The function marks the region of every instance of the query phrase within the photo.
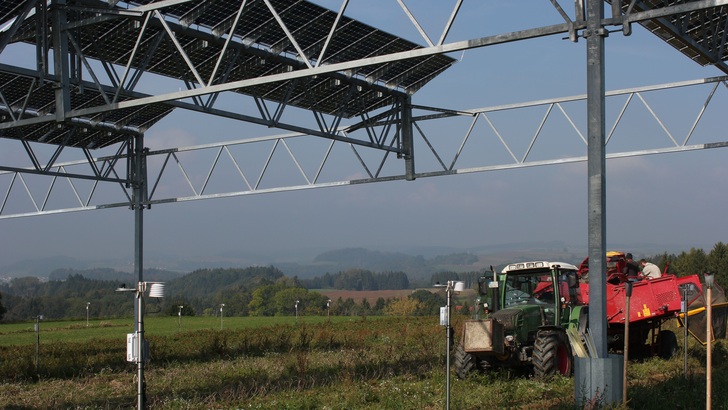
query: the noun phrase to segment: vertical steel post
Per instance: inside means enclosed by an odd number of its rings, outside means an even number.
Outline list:
[[[137,292],[135,302],[135,324],[137,336],[138,355],[137,372],[137,408],[141,410],[145,408],[144,352],[143,305],[143,214],[146,198],[146,173],[144,139],[141,133],[134,138],[132,170],[130,170],[132,187],[132,206],[135,217],[134,269],[137,277]]]
[[[626,294],[625,311],[625,319],[624,342],[623,355],[624,353],[623,364],[623,404],[626,405],[627,401],[627,371],[628,367],[629,345],[629,334],[630,312],[630,304],[632,293],[632,282],[626,282],[625,285]]]
[[[39,324],[40,316],[36,316],[35,319],[36,345],[36,358],[35,362],[36,374],[39,375],[39,351],[40,339]]]
[[[414,149],[413,137],[412,112],[411,97],[409,96],[403,99],[401,110],[402,110],[400,135],[401,139],[401,147],[404,153],[405,167],[405,179],[408,181],[412,181],[416,179],[415,174]]]
[[[451,344],[450,335],[450,328],[451,324],[450,320],[451,312],[451,296],[454,284],[454,281],[448,281],[446,289],[447,301],[447,308],[446,331],[446,340],[447,344],[446,351],[447,349],[446,356],[446,410],[450,410],[450,348]]]
[[[589,334],[593,340],[593,348],[588,359],[575,358],[575,399],[589,401],[599,397],[607,404],[618,403],[622,398],[623,381],[621,377],[623,361],[618,357],[608,356],[607,339],[606,287],[606,194],[605,117],[605,91],[604,42],[608,33],[603,26],[604,4],[601,0],[586,0],[586,28],[583,34],[586,38],[587,88],[587,132],[588,136],[587,159],[588,194],[588,235],[589,279],[590,293],[588,318]]]
[[[144,336],[143,311],[143,305],[144,283],[139,281],[135,301],[139,313],[137,317],[136,327],[137,329],[136,333],[137,335],[136,339],[138,355],[137,356],[137,406],[138,410],[143,410],[145,407],[145,392],[144,369],[144,344],[143,340]]]
[[[224,303],[222,304],[220,304],[220,328],[222,331],[223,327],[223,309],[225,305]]]
[[[588,148],[588,232],[590,297],[589,304],[589,326],[597,351],[597,356],[603,358],[607,357],[606,327],[606,279],[605,275],[606,257],[606,204],[605,189],[606,183],[605,172],[606,168],[605,149],[605,96],[604,39],[606,32],[601,23],[604,13],[604,3],[600,0],[587,0],[587,106]]]
[[[705,281],[707,289],[706,296],[706,339],[707,343],[706,362],[706,410],[711,410],[712,406],[712,338],[713,334],[712,329],[712,297],[713,275],[712,273],[705,273]]]
[[[54,65],[54,72],[58,82],[55,89],[55,115],[57,120],[61,121],[65,120],[65,113],[71,110],[70,89],[70,74],[68,41],[66,31],[67,20],[66,7],[66,0],[53,0],[52,5],[52,22],[53,26],[51,32],[52,36]]]
[[[684,339],[684,372],[686,379],[688,375],[688,290],[687,286],[683,288],[682,303],[682,307],[681,305],[683,315]]]

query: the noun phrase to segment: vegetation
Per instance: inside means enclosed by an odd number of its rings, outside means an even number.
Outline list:
[[[677,275],[710,272],[715,273],[715,282],[728,287],[728,245],[720,242],[715,244],[712,250],[706,254],[704,250],[700,249],[692,248],[687,252],[682,252],[677,255],[665,253],[648,258],[655,263],[664,271],[666,266],[669,272]]]
[[[437,409],[445,407],[445,334],[436,317],[445,296],[420,289],[401,299],[354,302],[351,298],[332,301],[305,286],[313,283],[287,276],[276,267],[253,267],[244,269],[203,269],[167,282],[168,298],[147,301],[146,333],[152,358],[145,372],[150,409],[217,408],[302,409]],[[68,270],[64,280],[43,281],[36,278],[18,278],[0,286],[0,316],[6,308],[5,321],[26,320],[42,312],[48,318],[75,318],[64,322],[41,322],[39,361],[37,366],[33,322],[0,324],[0,408],[133,408],[136,399],[135,366],[125,361],[125,334],[132,332],[133,298],[115,292],[123,281],[90,279]],[[452,409],[507,408],[541,409],[604,408],[598,397],[589,403],[574,403],[574,378],[537,379],[527,375],[495,371],[463,380],[451,379],[451,405]],[[688,342],[688,375],[684,372],[682,355],[669,360],[651,359],[629,363],[628,404],[611,407],[617,409],[705,408],[705,348],[690,338]],[[697,248],[677,255],[663,254],[648,258],[677,275],[714,271],[717,283],[728,284],[728,246],[719,242],[709,253]],[[320,285],[350,289],[400,285],[407,276],[397,272],[375,273],[356,268],[315,278]],[[728,343],[719,339],[713,350],[713,408],[728,410],[728,392],[715,387],[728,383]],[[463,280],[471,288],[482,272],[439,272],[432,275],[429,283]],[[465,316],[455,315],[453,319],[457,340]],[[86,327],[85,314],[88,300],[93,300],[91,319]],[[219,317],[219,304],[225,303],[225,317]]]
[[[147,401],[151,409],[216,408],[295,409],[442,409],[446,402],[445,336],[435,316],[369,319],[320,318],[308,317],[297,322],[294,317],[242,318],[229,319],[224,330],[214,328],[212,318],[199,317],[184,319],[182,330],[178,330],[174,318],[149,318],[147,328],[152,359],[145,370]],[[88,327],[58,323],[47,323],[53,330],[42,333],[39,369],[36,373],[34,362],[35,349],[32,337],[25,343],[0,348],[0,408],[64,408],[113,409],[134,407],[136,398],[135,365],[124,361],[124,339],[117,336],[104,336],[103,332],[121,333],[129,330],[117,324],[103,326],[98,322],[91,325],[103,333],[93,338],[75,339],[75,334],[86,334]],[[594,408],[607,408],[598,398],[592,403],[574,403],[574,378],[536,379],[529,375],[495,371],[461,380],[452,375],[450,398],[452,409],[562,409],[585,408],[584,404],[594,404]],[[691,339],[688,345],[688,375],[683,372],[683,357],[679,355],[671,360],[653,359],[630,362],[628,370],[628,404],[609,407],[619,409],[705,408],[705,348]],[[713,409],[728,409],[728,391],[718,388],[728,382],[728,351],[725,340],[720,340],[713,349]],[[62,333],[57,341],[48,341],[48,333]],[[0,325],[4,341],[6,329],[20,325]],[[462,318],[455,319],[456,335],[462,324]]]
[[[314,277],[313,279],[301,280],[301,284],[310,289],[324,289],[369,290],[387,290],[410,289],[410,283],[407,275],[403,272],[394,272],[376,273],[362,269],[350,269],[345,271],[334,274],[327,273],[320,277]]]
[[[299,313],[306,315],[318,315],[325,311],[333,315],[360,316],[384,315],[402,311],[422,315],[436,314],[443,301],[443,296],[416,292],[409,298],[415,298],[418,304],[407,301],[379,300],[374,304],[364,301],[358,303],[350,299],[338,299],[329,303],[327,298],[311,289],[336,289],[357,290],[404,289],[415,286],[403,271],[390,271],[376,272],[355,268],[302,280],[295,277],[287,277],[284,272],[273,266],[228,269],[201,269],[173,279],[169,272],[157,271],[144,272],[148,280],[167,277],[167,296],[164,300],[150,302],[149,314],[178,315],[178,306],[184,306],[182,314],[186,316],[215,316],[219,314],[219,306],[224,303],[226,316],[262,316],[295,315],[297,299]],[[92,318],[108,318],[123,317],[133,311],[133,298],[116,293],[114,289],[135,281],[126,273],[127,281],[90,279],[82,274],[88,274],[98,278],[110,278],[115,276],[110,270],[78,271],[64,269],[55,271],[54,277],[65,279],[44,281],[36,277],[15,278],[0,285],[0,319],[7,321],[22,321],[41,314],[49,319],[82,318],[86,316],[87,310]],[[728,245],[718,242],[709,253],[697,248],[677,255],[667,253],[647,258],[670,272],[679,275],[712,271],[716,276],[716,284],[728,285]],[[439,271],[431,275],[425,286],[456,280],[464,281],[469,288],[473,288],[483,271],[465,272]],[[458,260],[470,261],[468,254],[458,254],[441,260],[454,263]],[[339,260],[346,252],[339,251],[319,256],[324,260],[328,257]],[[351,255],[361,255],[361,250],[350,250]],[[396,301],[401,306],[387,307]]]
[[[329,302],[327,297],[317,292],[308,290],[298,278],[290,278],[274,267],[250,267],[243,269],[205,269],[194,272],[166,283],[166,296],[163,300],[150,299],[148,311],[151,315],[217,316],[223,303],[225,316],[284,316],[299,313],[307,316],[326,314],[352,316],[384,315],[386,305],[395,301],[382,299],[371,305],[366,301],[357,303],[352,299],[339,299]],[[115,290],[126,285],[119,281],[92,280],[77,274],[72,274],[62,281],[44,281],[35,277],[16,278],[0,286],[0,293],[5,295],[8,312],[4,319],[8,321],[22,321],[41,314],[48,319],[81,318],[86,316],[87,310],[91,318],[103,317],[108,318],[123,317],[133,312],[133,298],[119,294]],[[402,273],[387,272],[379,274],[361,270],[352,270],[329,276],[339,286],[347,289],[372,288],[394,286],[396,290],[408,284],[407,276]],[[433,295],[425,291],[430,296],[418,314],[436,314],[434,306],[444,304],[443,295]],[[459,274],[447,274],[451,277]]]

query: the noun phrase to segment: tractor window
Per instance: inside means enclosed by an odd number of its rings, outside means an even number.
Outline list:
[[[524,274],[522,275],[509,275],[506,280],[505,287],[505,307],[527,303],[532,304],[550,304],[554,303],[554,294],[553,285],[549,274]]]

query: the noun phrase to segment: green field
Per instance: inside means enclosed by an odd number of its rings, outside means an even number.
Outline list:
[[[51,342],[81,342],[97,338],[110,339],[117,339],[125,342],[126,334],[133,332],[134,319],[130,318],[99,320],[90,320],[87,328],[86,321],[40,321],[39,326],[41,344]],[[144,328],[146,336],[168,336],[176,333],[204,329],[217,330],[221,329],[220,317],[200,316],[183,316],[180,324],[179,317],[163,317],[153,316],[144,318]],[[35,322],[0,324],[0,346],[36,344]],[[296,323],[297,318],[289,316],[277,317],[224,317],[222,324],[222,329],[234,329],[253,328]],[[322,316],[298,317],[299,323],[319,323],[329,320],[336,322],[353,320],[348,317],[332,317],[328,319]]]
[[[436,317],[380,317],[376,318],[324,317],[225,318],[222,331],[217,317],[183,317],[180,331],[177,317],[151,317],[145,320],[150,347],[151,359],[145,370],[147,402],[150,409],[412,409],[444,409],[447,395],[445,334]],[[35,335],[32,323],[0,325],[0,409],[129,409],[136,405],[136,366],[125,361],[125,334],[132,331],[131,319],[90,322],[88,329],[84,322],[41,322],[40,367],[35,369]],[[583,408],[586,403],[574,403],[574,379],[561,377],[541,381],[523,373],[496,370],[460,381],[452,374],[450,396],[451,409],[539,409],[560,410]],[[684,374],[682,353],[670,360],[654,358],[629,363],[628,405],[607,406],[595,399],[593,408],[656,410],[705,408],[705,347],[690,340],[688,357],[689,375]],[[728,410],[728,391],[722,388],[728,381],[728,353],[725,340],[719,340],[713,352],[713,409]],[[463,317],[455,317],[456,335]]]

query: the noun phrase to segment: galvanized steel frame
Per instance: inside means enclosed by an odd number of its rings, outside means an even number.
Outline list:
[[[587,161],[588,177],[589,245],[590,269],[593,273],[590,325],[599,357],[606,357],[605,285],[603,275],[606,249],[605,180],[606,144],[610,140],[605,127],[604,44],[609,27],[621,27],[623,34],[630,34],[632,23],[654,24],[672,34],[684,37],[681,44],[687,44],[698,62],[713,64],[728,74],[725,62],[725,26],[721,40],[711,39],[714,51],[689,37],[687,28],[668,19],[675,14],[715,9],[728,5],[728,0],[703,0],[688,2],[661,2],[658,8],[646,1],[611,0],[611,18],[604,18],[604,2],[593,0],[574,0],[574,19],[570,18],[556,0],[550,1],[564,19],[565,23],[449,43],[445,42],[462,2],[457,1],[437,43],[430,39],[403,0],[397,2],[426,43],[426,47],[323,65],[319,63],[331,39],[329,34],[316,61],[307,54],[269,0],[263,0],[298,55],[290,61],[296,69],[214,84],[212,80],[222,67],[222,58],[231,43],[226,40],[208,81],[203,76],[176,39],[175,32],[183,32],[187,23],[184,18],[173,22],[159,11],[192,0],[169,0],[110,12],[116,17],[125,14],[144,17],[138,39],[121,77],[110,64],[102,63],[115,90],[111,99],[72,36],[66,36],[74,26],[67,24],[65,0],[54,0],[49,11],[56,30],[52,31],[52,42],[38,41],[39,81],[52,75],[46,57],[50,46],[64,58],[54,60],[54,73],[56,82],[55,115],[27,117],[10,109],[11,121],[0,124],[0,130],[45,123],[64,123],[75,118],[90,118],[110,111],[159,104],[200,111],[290,130],[301,131],[307,135],[328,138],[330,143],[313,175],[306,172],[289,144],[289,139],[301,137],[301,133],[153,152],[140,151],[138,145],[133,152],[119,153],[110,158],[93,159],[87,147],[82,147],[86,160],[78,163],[55,164],[56,153],[46,165],[40,161],[27,141],[22,141],[32,167],[0,167],[0,176],[10,176],[11,182],[0,207],[0,219],[129,205],[136,210],[136,264],[141,282],[142,208],[153,204],[395,180],[581,161]],[[345,73],[365,67],[564,33],[574,42],[583,37],[587,42],[587,95],[578,98],[587,101],[587,136],[569,119],[587,150],[586,157],[559,158],[543,161],[528,161],[530,150],[540,134],[540,127],[524,154],[517,156],[507,140],[489,120],[489,113],[497,110],[521,108],[517,106],[464,111],[440,110],[417,117],[409,93],[355,79],[351,83],[353,87],[367,86],[396,96],[393,106],[386,114],[362,119],[361,123],[343,127],[327,125],[322,115],[315,113],[319,128],[303,130],[281,121],[292,88],[285,90],[277,108],[272,113],[261,99],[256,98],[258,116],[216,111],[214,105],[218,93],[281,82],[289,84],[322,76],[351,80]],[[186,71],[182,79],[188,90],[147,96],[133,93],[138,74],[129,75],[146,26],[153,23],[159,25],[171,40]],[[80,206],[53,211],[46,209],[47,198],[54,188],[57,178],[88,178],[97,182],[110,181],[119,185],[125,201],[91,206],[94,189],[85,201],[70,182]],[[503,163],[458,169],[457,162],[474,126],[481,118],[488,122],[509,154]],[[455,116],[472,115],[472,123],[448,166],[422,129],[421,122]],[[348,144],[368,178],[321,182],[319,178],[335,144]],[[94,87],[104,96],[105,104],[81,108],[71,107],[70,80],[81,71],[68,65],[69,50],[74,50],[74,60],[91,73]],[[268,171],[273,155],[280,149],[285,150],[305,182],[296,185],[262,188],[260,184]],[[231,147],[257,143],[273,143],[264,165],[252,183],[232,154]],[[688,135],[680,143],[657,117],[671,144],[661,148],[614,153],[610,156],[624,156],[725,147],[728,143],[722,136],[715,143],[688,145],[692,132],[702,115],[702,109]],[[245,189],[218,193],[205,192],[223,154],[230,159],[243,181]],[[157,184],[166,171],[170,160],[177,163],[192,192],[189,196],[155,198]],[[180,152],[215,150],[214,159],[201,185],[196,188],[180,160]],[[16,180],[23,186],[35,209],[26,213],[4,214],[4,209]],[[415,129],[436,159],[437,169],[417,173],[414,167]],[[53,177],[43,200],[35,198],[23,177],[24,173],[44,174]],[[147,193],[147,161],[156,157],[164,158],[151,191]],[[405,160],[404,172],[385,174],[381,171],[392,153]],[[546,121],[555,107],[568,116],[561,106],[564,100],[555,99],[522,105],[548,107],[542,123]],[[70,174],[65,171],[81,162],[95,170],[88,177],[81,173]],[[702,80],[715,85],[703,104],[706,108],[718,86],[726,84],[726,77]],[[1,52],[21,25],[13,24],[0,38]],[[360,153],[364,148],[381,152],[381,159],[372,165]],[[648,89],[617,92],[613,95],[630,95],[623,111],[635,95],[647,106],[642,96]],[[36,4],[39,15],[45,12],[44,3],[28,2],[19,15],[27,16],[32,4]],[[124,158],[129,159],[123,178],[119,179],[114,167]],[[348,0],[344,0],[331,27],[332,34],[348,5]],[[77,24],[92,24],[109,17],[102,15]],[[142,142],[144,129],[139,129],[137,135],[126,139],[128,146],[132,138]],[[351,138],[355,131],[365,131],[365,138]],[[245,4],[243,0],[232,27],[236,25]],[[335,115],[331,124],[338,124],[342,118]],[[297,57],[304,65],[294,63]],[[179,103],[188,98],[192,103]]]
[[[292,141],[304,141],[315,136],[304,133],[292,133],[145,152],[147,162],[162,165],[148,167],[149,188],[148,205],[331,187],[408,179],[405,171],[398,173],[384,170],[386,164],[399,161],[396,156],[383,151],[378,155],[365,155],[363,151],[377,151],[348,142],[345,137],[353,132],[365,133],[377,145],[395,146],[397,130],[402,124],[402,107],[396,107],[382,115],[355,126],[341,127],[335,131],[345,139],[330,140],[313,167],[307,167],[301,153],[291,145]],[[417,162],[412,178],[423,178],[582,162],[587,162],[587,155],[546,159],[531,159],[533,147],[543,139],[543,129],[551,121],[564,120],[570,125],[572,149],[587,151],[587,130],[579,128],[579,120],[565,107],[569,104],[586,105],[586,94],[456,111],[413,105],[411,123],[414,144],[418,147]],[[131,192],[124,177],[131,146],[122,144],[115,155],[93,159],[86,149],[88,160],[44,164],[34,155],[29,157],[33,167],[0,167],[0,181],[10,182],[0,204],[7,203],[12,192],[20,187],[33,206],[33,210],[10,214],[0,205],[0,219],[131,206]],[[652,120],[663,132],[663,146],[626,151],[611,151],[605,154],[607,159],[721,148],[728,145],[727,136],[715,136],[715,142],[692,144],[691,139],[705,112],[716,105],[715,93],[728,93],[728,76],[608,91],[604,98],[619,102],[619,112],[605,134],[605,148],[632,109],[645,109],[652,114]],[[666,91],[686,88],[697,90],[705,97],[693,106],[686,106],[684,110],[696,112],[685,135],[678,135],[674,129],[683,124],[669,126],[650,103],[652,95]],[[330,161],[335,147],[346,146],[357,164],[356,170],[367,177],[358,179],[347,179],[345,173],[322,182],[321,176]],[[512,134],[498,125],[493,116],[504,112],[512,112],[524,118],[525,123],[537,123],[525,148],[514,143]],[[118,183],[120,199],[109,203],[95,196],[95,188],[85,195],[74,186],[73,179],[101,181]],[[501,151],[503,156],[496,163],[476,165],[462,164],[461,157],[468,152],[471,142],[476,139],[487,144],[479,146],[492,152]],[[226,191],[212,191],[208,184],[223,166],[233,166],[243,189]],[[78,202],[77,206],[60,209],[47,209],[48,198],[58,188],[58,179],[66,180]],[[430,129],[439,127],[437,122],[456,119],[467,124],[463,133],[457,138],[450,135],[448,144],[436,143],[443,139]],[[268,153],[260,169],[255,173],[244,170],[240,163],[241,150],[249,149],[259,151],[262,146]],[[295,169],[301,183],[286,185],[262,186],[270,172],[280,172],[286,169]],[[188,192],[172,197],[159,197],[158,190],[162,179],[176,185],[175,178],[189,188]],[[44,174],[54,177],[42,188],[30,185],[23,178],[23,173]],[[290,160],[287,168],[272,168],[271,159],[280,153]],[[484,126],[497,138],[487,139],[473,131],[477,126]],[[205,162],[209,164],[200,168],[205,174],[193,174],[194,170],[185,164]],[[539,121],[527,120],[536,115]]]

